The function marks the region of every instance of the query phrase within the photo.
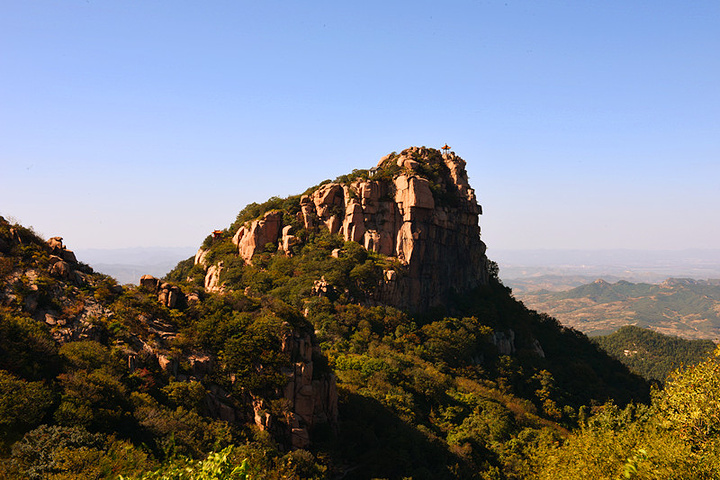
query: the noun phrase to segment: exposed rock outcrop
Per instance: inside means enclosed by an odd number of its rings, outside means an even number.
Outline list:
[[[423,311],[442,303],[454,292],[462,292],[489,281],[485,245],[481,240],[478,219],[481,209],[469,184],[464,160],[452,153],[442,154],[437,150],[413,146],[399,154],[384,157],[372,172],[393,172],[392,175],[377,175],[347,183],[325,183],[308,195],[302,195],[297,217],[307,231],[324,227],[334,234],[341,234],[345,240],[358,242],[369,250],[398,259],[405,269],[388,276],[375,293],[376,301],[415,311]],[[239,227],[233,239],[240,256],[248,263],[252,263],[252,257],[270,243],[287,253],[292,243],[300,240],[290,235],[288,226],[283,227],[283,212],[269,211],[261,218]],[[216,284],[206,278],[206,285],[216,289]],[[196,255],[196,263],[202,261]]]
[[[63,244],[63,237],[53,237],[46,241],[48,251],[50,254],[50,264],[49,273],[53,276],[60,279],[69,281],[78,286],[82,286],[86,284],[87,280],[86,275],[93,272],[92,268],[84,264],[79,263],[73,251],[67,249]]]
[[[196,254],[194,259],[194,263],[195,265],[199,264],[206,268],[208,267],[207,256],[207,255],[209,253],[209,249],[204,249],[201,247]],[[234,243],[237,244],[237,242]]]
[[[75,255],[63,245],[61,237],[53,237],[45,241],[26,229],[10,227],[4,217],[0,218],[0,257],[5,268],[0,283],[0,306],[17,311],[47,325],[54,340],[60,343],[82,340],[99,340],[103,334],[103,329],[98,320],[109,317],[110,313],[94,295],[86,295],[86,287],[95,288],[100,280],[93,272],[92,268],[77,261]],[[106,285],[108,294],[117,293],[118,286]]]
[[[204,285],[206,291],[211,292],[217,293],[222,291],[222,286],[220,283],[220,274],[223,268],[223,262],[212,265],[207,268]]]
[[[247,263],[252,264],[252,259],[253,255],[264,248],[269,243],[276,244],[281,231],[283,213],[279,211],[266,212],[262,219],[254,220],[247,226],[242,226],[237,232],[233,238],[233,243],[238,246],[239,254]]]
[[[150,275],[143,275],[140,279],[139,284],[142,287],[153,293],[157,294],[159,302],[169,308],[175,308],[180,300],[186,298],[179,287],[160,280]]]
[[[511,328],[506,331],[497,331],[493,332],[491,339],[492,343],[496,346],[499,354],[502,355],[511,355],[515,354],[516,350],[515,341],[515,333]]]
[[[455,291],[463,291],[488,282],[487,263],[484,244],[480,239],[478,216],[481,212],[473,191],[468,184],[464,161],[453,153],[441,154],[437,150],[413,147],[394,157],[384,157],[377,166],[379,171],[393,163],[401,169],[393,178],[372,178],[355,181],[344,189],[345,215],[341,231],[346,241],[356,241],[369,250],[396,258],[407,267],[403,271],[389,274],[377,293],[378,301],[417,311],[422,311],[441,303]],[[309,213],[322,219],[333,205],[338,205],[339,185],[327,184],[312,194],[311,199],[317,210]]]
[[[355,199],[350,199],[347,204],[345,212],[345,217],[342,226],[344,237],[346,241],[352,241],[360,243],[364,243],[365,229],[363,208],[360,203]]]
[[[309,445],[312,432],[318,425],[323,424],[336,428],[337,424],[338,393],[334,374],[328,373],[317,374],[314,370],[314,356],[322,355],[319,347],[311,334],[294,331],[285,336],[282,345],[282,352],[290,354],[294,364],[294,370],[286,372],[288,380],[283,392],[283,398],[288,401],[290,411],[286,420],[289,431],[290,442],[293,448],[305,448]]]
[[[299,243],[299,239],[290,233],[292,230],[292,225],[288,225],[282,228],[281,245],[282,249],[286,255],[291,255],[293,247]]]

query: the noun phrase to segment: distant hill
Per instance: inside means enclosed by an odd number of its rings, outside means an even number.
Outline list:
[[[132,248],[104,249],[76,249],[76,254],[97,271],[112,276],[121,284],[138,284],[140,277],[147,274],[157,277],[162,277],[176,266],[178,262],[194,255],[197,249],[196,247],[134,247]]]
[[[539,275],[535,274],[516,278],[509,278],[504,275],[505,269],[501,267],[503,284],[509,287],[517,294],[526,294],[537,293],[541,291],[558,292],[566,291],[594,281],[598,276],[563,274],[549,274]],[[612,282],[617,282],[623,278],[617,276],[603,275],[602,277],[605,281]],[[665,276],[659,280],[664,280]]]
[[[609,282],[624,280],[635,283],[659,283],[668,278],[720,278],[720,249],[656,250],[607,249],[599,250],[558,250],[550,249],[528,250],[511,250],[499,248],[492,248],[489,255],[500,265],[500,274],[504,284],[512,288],[514,292],[524,294],[541,290],[560,291],[569,289],[601,278]]]
[[[611,333],[625,325],[634,325],[651,328],[662,333],[690,339],[720,339],[720,280],[697,280],[682,278],[670,278],[660,284],[634,283],[622,280],[615,283],[600,280],[561,292],[544,291],[517,295],[528,307],[554,316],[563,324],[577,329],[589,335],[601,335]]]
[[[663,382],[671,372],[679,368],[694,365],[705,359],[715,347],[715,343],[710,340],[689,340],[673,336],[664,335],[645,328],[629,325],[620,328],[617,332],[606,336],[595,337],[593,341],[615,358],[622,362],[635,373],[641,375],[648,380],[655,380]]]

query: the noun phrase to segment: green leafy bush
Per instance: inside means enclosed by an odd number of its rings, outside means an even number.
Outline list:
[[[41,382],[28,382],[0,369],[0,451],[5,450],[11,441],[17,440],[17,436],[38,425],[53,401],[50,390]]]

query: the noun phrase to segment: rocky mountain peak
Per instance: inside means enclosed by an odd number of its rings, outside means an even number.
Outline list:
[[[347,242],[357,242],[367,250],[387,257],[397,264],[397,268],[388,268],[374,295],[375,301],[420,313],[445,302],[452,293],[465,291],[488,282],[487,261],[478,223],[481,208],[469,183],[464,160],[452,152],[443,154],[439,150],[423,147],[411,147],[398,154],[394,152],[384,157],[371,170],[358,170],[333,182],[326,182],[298,197],[297,214],[274,208],[239,226],[236,231],[230,232],[238,255],[248,264],[253,264],[253,257],[271,244],[287,254],[292,254],[292,247],[302,243],[294,230],[303,229],[309,233],[325,228],[333,235],[340,235]],[[206,267],[206,290],[219,291],[223,288],[219,280],[223,264],[206,265],[205,250],[201,249],[196,256],[195,263]]]

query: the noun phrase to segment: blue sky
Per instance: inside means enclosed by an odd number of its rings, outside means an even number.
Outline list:
[[[47,236],[61,235],[72,249],[198,245],[211,230],[228,226],[246,203],[299,193],[325,179],[375,165],[381,156],[414,145],[439,147],[446,142],[467,161],[470,180],[486,213],[480,218],[484,239],[491,249],[598,248],[663,249],[720,248],[720,1],[703,1],[371,1],[101,1],[32,1],[2,2],[0,26],[0,215],[13,218]]]

